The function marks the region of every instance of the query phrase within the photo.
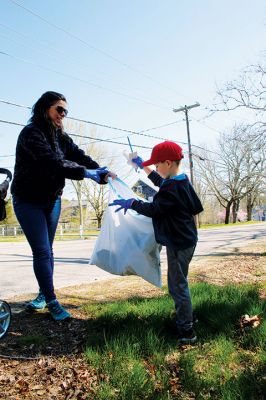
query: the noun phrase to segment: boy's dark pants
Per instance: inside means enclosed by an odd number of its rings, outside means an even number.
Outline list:
[[[193,256],[196,246],[194,246],[189,248],[181,250],[174,250],[166,247],[167,252],[168,268],[168,284],[169,292],[173,299],[175,304],[176,312],[176,323],[178,331],[189,330],[193,325],[192,307],[187,277],[188,273],[189,264]]]

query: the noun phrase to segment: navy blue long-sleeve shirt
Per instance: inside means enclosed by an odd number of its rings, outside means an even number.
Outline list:
[[[179,250],[191,247],[197,243],[197,231],[195,223],[194,216],[203,211],[202,205],[194,189],[190,183],[188,178],[185,174],[183,179],[175,179],[175,178],[164,180],[157,172],[153,171],[147,176],[155,185],[161,187],[155,195],[152,203],[134,200],[131,208],[139,213],[148,217],[152,218],[156,241],[161,244],[173,249]]]
[[[96,169],[100,166],[88,156],[73,141],[68,135],[60,130],[57,130],[54,135],[47,133],[35,124],[31,123],[23,128],[18,138],[16,150],[16,160],[13,181],[11,187],[11,193],[25,201],[34,202],[52,200],[60,196],[65,185],[65,178],[76,180],[84,179],[85,169]],[[102,175],[100,184],[106,183]]]

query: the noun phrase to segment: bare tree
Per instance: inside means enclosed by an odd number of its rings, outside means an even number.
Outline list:
[[[244,109],[248,110],[251,117],[250,128],[254,128],[253,135],[253,140],[259,140],[263,137],[265,146],[266,122],[266,59],[263,59],[262,62],[257,64],[246,67],[237,79],[227,82],[222,88],[217,90],[217,96],[215,103],[210,111],[210,115],[217,112],[233,112],[238,109]]]
[[[77,197],[78,204],[79,208],[79,225],[82,226],[84,225],[83,211],[82,198],[82,191],[83,181],[77,181],[71,180],[71,182],[75,190]]]
[[[104,211],[107,205],[107,188],[103,185],[97,185],[99,184],[92,182],[87,183],[89,184],[84,185],[83,189],[83,193],[85,196],[87,203],[93,211],[94,214],[97,220],[97,224],[98,228],[100,228]]]
[[[233,219],[235,220],[240,201],[244,194],[246,198],[247,214],[248,220],[250,220],[253,207],[263,191],[263,179],[265,182],[265,168],[266,120],[265,116],[266,108],[266,74],[265,57],[260,63],[246,67],[239,76],[238,78],[227,83],[222,88],[217,90],[217,98],[213,107],[212,107],[210,115],[217,112],[233,112],[238,109],[246,109],[251,117],[251,121],[249,125],[244,128],[245,132],[244,137],[240,134],[236,138],[241,144],[238,149],[239,154],[243,154],[239,164],[234,156],[230,161],[226,156],[225,160],[230,162],[231,168],[228,172],[229,182],[233,183],[233,187],[228,182],[227,188],[232,187],[230,191],[232,195],[227,204],[227,219],[230,206],[232,206],[233,210]],[[232,145],[231,157],[237,148]],[[241,165],[242,173],[237,172]],[[240,195],[240,197],[234,192],[236,189]],[[224,146],[221,150],[226,150]],[[225,154],[230,154],[226,151]]]
[[[236,222],[240,201],[242,199],[249,194],[254,192],[260,185],[262,181],[262,177],[265,170],[265,162],[264,147],[256,140],[254,143],[254,135],[250,131],[250,127],[245,127],[241,125],[235,127],[232,133],[228,134],[222,134],[218,142],[218,151],[215,159],[211,159],[207,151],[203,152],[197,154],[198,159],[197,163],[202,176],[210,190],[214,194],[221,206],[225,208],[226,212],[225,217],[225,224],[229,223],[231,209],[233,216],[233,222]]]
[[[215,110],[228,111],[243,107],[248,108],[257,112],[264,112],[266,108],[266,67],[260,64],[252,65],[244,69],[238,79],[227,83],[224,88],[220,89],[217,93],[221,101],[220,103],[216,104]]]
[[[90,155],[101,166],[107,166],[109,170],[119,171],[119,176],[122,180],[127,177],[131,168],[127,166],[121,149],[118,161],[120,165],[121,160],[123,160],[123,169],[117,167],[115,160],[116,155],[112,152],[109,151],[108,144],[106,144],[102,141],[97,140],[100,135],[97,131],[97,127],[93,126],[89,129],[87,136],[86,126],[83,124],[77,124],[73,122],[68,122],[70,123],[66,126],[67,130],[78,135],[75,139],[75,141],[80,147],[84,149],[85,153]],[[107,205],[107,194],[109,189],[108,185],[100,185],[89,179],[85,179],[81,181],[71,181],[76,193],[79,205],[80,219],[80,225],[84,225],[85,219],[82,206],[84,199],[87,204],[87,210],[86,215],[94,214],[98,223],[98,227],[100,227],[104,211]]]
[[[257,202],[261,195],[265,194],[265,179],[266,161],[265,142],[265,138],[263,135],[259,136],[255,133],[249,134],[246,138],[241,138],[243,145],[244,153],[243,157],[246,164],[246,168],[248,177],[246,185],[247,193],[246,198],[247,220],[251,220],[252,214],[252,210],[254,206]]]
[[[104,208],[105,205],[103,201],[105,189],[102,186],[95,183],[89,179],[83,179],[85,180],[77,181],[71,180],[71,183],[74,188],[79,206],[79,223],[82,228],[85,222],[84,217],[83,200],[87,201],[87,207],[90,206],[94,213],[100,226],[101,221]],[[69,131],[77,135],[74,140],[78,145],[79,147],[84,149],[85,153],[90,155],[93,160],[97,161],[101,165],[106,165],[106,159],[108,159],[108,166],[110,164],[107,152],[101,142],[97,144],[97,130],[95,126],[93,126],[88,130],[84,124],[80,123],[76,123],[72,121],[68,121],[66,128]],[[90,137],[91,144],[88,145],[87,132]],[[92,137],[96,137],[94,142]]]
[[[103,215],[105,209],[107,205],[107,194],[109,189],[108,185],[100,185],[90,179],[84,179],[81,190],[83,196],[87,203],[87,207],[91,209],[97,220],[98,228],[100,228]],[[108,169],[112,169],[114,162],[113,156],[108,153],[107,149],[103,143],[99,144],[95,143],[90,143],[86,148],[86,153],[91,155],[90,156],[94,159],[102,166],[107,166],[108,164]]]
[[[79,147],[82,147],[84,142],[84,137],[86,133],[86,127],[84,123],[76,123],[75,121],[67,120],[65,127],[66,131],[74,133],[78,135],[75,139],[74,141],[76,142]],[[82,201],[82,191],[83,181],[78,181],[70,180],[71,183],[74,188],[77,198],[79,210],[79,223],[80,227],[83,227],[84,223],[84,217]]]
[[[206,207],[206,203],[208,195],[208,187],[206,184],[206,182],[202,176],[202,174],[197,171],[195,173],[195,178],[194,187],[203,205],[204,210]],[[199,228],[202,224],[202,220],[203,216],[202,213],[198,215],[198,226]]]

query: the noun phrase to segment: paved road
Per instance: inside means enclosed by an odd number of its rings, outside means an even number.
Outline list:
[[[248,225],[240,225],[209,229],[203,230],[199,230],[199,242],[196,251],[195,255],[227,254],[233,252],[233,253],[237,251],[237,249],[253,241],[265,239],[266,237],[266,222],[256,224]]]
[[[75,240],[59,242],[55,242],[54,250],[55,256],[55,287],[57,288],[108,279],[116,277],[94,266],[88,265],[88,260],[94,247],[95,239],[89,240]],[[0,242],[0,298],[5,299],[17,295],[36,292],[37,288],[35,279],[32,269],[32,260],[30,248],[26,242]],[[219,228],[199,231],[199,241],[195,256],[201,256],[213,254],[225,254],[232,253],[242,246],[248,243],[256,240],[260,240],[266,237],[266,223],[260,223],[258,224]],[[165,251],[163,250],[161,256],[163,266],[166,260]]]

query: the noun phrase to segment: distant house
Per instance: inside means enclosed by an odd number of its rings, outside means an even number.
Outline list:
[[[66,207],[78,208],[79,207],[79,203],[78,200],[77,200],[71,199],[73,200],[70,200],[68,204],[67,203]],[[82,200],[82,206],[85,207],[87,206],[87,201],[83,199]]]
[[[252,211],[252,220],[262,221],[266,221],[266,203],[265,205],[255,206]]]
[[[141,197],[145,198],[147,200],[151,201],[156,193],[158,192],[141,180],[138,180],[132,187],[132,189],[135,193]]]
[[[73,199],[69,201],[62,204],[62,210],[71,209],[73,213],[74,214],[78,212],[79,210],[79,204],[78,200],[75,200]],[[86,200],[82,200],[82,207],[85,208],[86,208],[87,204],[87,202]]]

